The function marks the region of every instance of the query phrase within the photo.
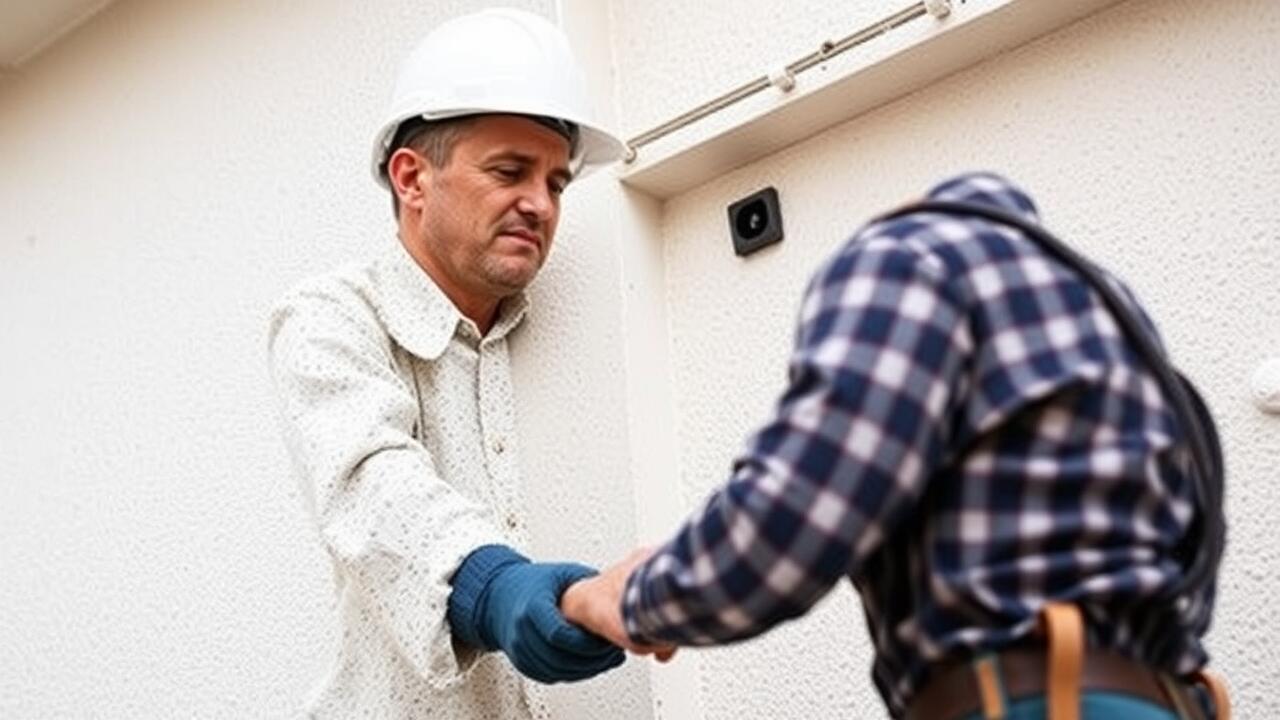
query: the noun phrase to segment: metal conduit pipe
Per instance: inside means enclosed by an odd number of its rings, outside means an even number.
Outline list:
[[[921,0],[902,10],[862,28],[839,40],[824,42],[818,49],[775,71],[746,83],[628,140],[625,162],[630,163],[636,160],[638,149],[772,86],[788,92],[795,86],[795,75],[927,14],[940,19],[950,15],[952,5],[951,0]]]

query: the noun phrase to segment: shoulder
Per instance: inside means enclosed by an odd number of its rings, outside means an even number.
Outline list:
[[[273,346],[279,337],[285,334],[302,338],[375,338],[385,334],[377,314],[377,292],[373,262],[348,264],[327,272],[308,277],[298,282],[283,294],[272,307],[269,318],[269,339]]]
[[[900,308],[904,296],[918,297],[924,294],[952,305],[956,301],[950,288],[954,274],[937,250],[929,235],[911,218],[868,224],[842,244],[839,249],[816,270],[806,292],[802,319],[810,319],[825,310],[861,310],[873,307],[888,309]]]

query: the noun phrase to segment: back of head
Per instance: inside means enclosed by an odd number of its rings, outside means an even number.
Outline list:
[[[432,121],[478,114],[518,114],[564,121],[577,128],[581,138],[572,161],[575,167],[588,167],[614,161],[622,156],[625,144],[593,120],[584,75],[562,31],[543,17],[523,11],[505,8],[484,10],[445,21],[426,36],[402,64],[388,111],[375,139],[372,156],[373,174],[380,185],[388,186],[383,167],[391,150],[391,143],[401,123],[416,118]]]

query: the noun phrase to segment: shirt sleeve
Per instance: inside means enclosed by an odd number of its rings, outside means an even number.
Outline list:
[[[305,500],[318,527],[322,542],[349,591],[359,593],[405,661],[428,683],[438,688],[459,682],[481,653],[453,640],[446,617],[451,578],[468,553],[483,545],[505,542],[480,506],[463,496],[442,479],[428,450],[414,437],[420,411],[414,393],[396,373],[390,343],[371,309],[351,291],[314,286],[294,291],[272,313],[269,332],[270,365],[288,447]]]
[[[843,575],[857,576],[867,561],[912,511],[945,447],[948,413],[971,342],[959,301],[948,292],[940,262],[909,250],[898,238],[874,238],[848,246],[817,274],[806,292],[789,369],[789,382],[772,418],[749,439],[745,451],[735,460],[731,478],[677,534],[629,577],[622,603],[625,626],[635,641],[715,644],[753,636],[782,621],[805,613]]]

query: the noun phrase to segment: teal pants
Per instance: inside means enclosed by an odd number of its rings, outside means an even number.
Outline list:
[[[1177,720],[1177,716],[1168,710],[1142,699],[1119,693],[1092,691],[1087,691],[1082,694],[1081,715],[1082,720]],[[1032,696],[1010,702],[1007,720],[1043,720],[1046,716],[1046,703],[1043,696]],[[963,720],[983,720],[980,712],[966,716]]]

